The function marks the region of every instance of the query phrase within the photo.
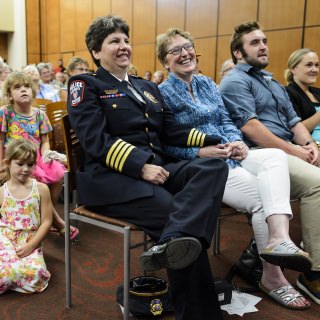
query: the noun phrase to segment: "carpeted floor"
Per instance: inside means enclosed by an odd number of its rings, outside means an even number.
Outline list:
[[[13,292],[7,292],[0,297],[0,320],[21,320],[28,319],[51,320],[117,320],[123,319],[119,308],[115,301],[115,292],[117,287],[122,281],[122,237],[112,232],[107,232],[98,228],[86,225],[80,225],[80,239],[78,243],[72,246],[72,299],[73,305],[71,309],[65,309],[64,252],[64,239],[56,234],[49,234],[45,241],[45,256],[47,265],[52,274],[52,278],[46,291],[40,294],[26,295]],[[212,257],[212,269],[215,276],[224,277],[230,267],[238,258],[250,239],[252,234],[251,228],[248,224],[245,215],[222,219],[221,228],[222,237],[221,246],[221,253]],[[300,320],[319,320],[320,306],[313,303],[310,309],[306,311],[292,311],[278,305],[261,292],[255,294],[263,298],[257,305],[258,312],[246,314],[241,318],[245,320],[277,320],[281,319]],[[296,208],[296,215],[291,224],[291,234],[294,241],[300,242],[299,216]],[[132,277],[139,274],[137,258],[141,251],[137,249],[132,254]],[[293,284],[298,273],[285,270],[285,274]],[[225,320],[239,319],[237,315],[229,315],[224,312]],[[173,315],[167,315],[161,320],[174,320]],[[165,277],[165,272],[159,272],[154,275]],[[238,285],[243,285],[242,279],[236,279]]]

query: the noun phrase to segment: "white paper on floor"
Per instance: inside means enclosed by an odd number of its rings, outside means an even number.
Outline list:
[[[231,303],[226,305],[221,306],[221,309],[228,312],[230,315],[235,314],[242,316],[246,313],[255,312],[259,310],[254,306],[263,298],[261,298],[250,294],[244,293],[243,293],[233,290],[232,292],[232,296]]]

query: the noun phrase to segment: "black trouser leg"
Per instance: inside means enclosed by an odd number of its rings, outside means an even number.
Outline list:
[[[171,177],[165,185],[166,189],[173,194],[173,199],[168,222],[165,227],[161,239],[177,232],[197,238],[208,248],[210,245],[220,211],[223,194],[228,173],[228,168],[224,161],[217,159],[198,159],[193,161],[188,162],[176,172],[170,172],[170,165],[167,167],[170,173]]]
[[[219,320],[223,319],[222,313],[216,294],[212,275],[208,258],[207,252],[203,249],[198,259],[185,269],[177,270],[167,270],[169,282],[171,287],[172,297],[175,310],[175,320]]]

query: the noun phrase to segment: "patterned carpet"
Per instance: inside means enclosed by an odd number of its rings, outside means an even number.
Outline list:
[[[80,241],[72,246],[72,299],[73,305],[71,309],[65,309],[64,252],[64,239],[53,233],[49,234],[45,241],[45,256],[47,265],[52,275],[49,285],[46,291],[40,294],[26,295],[13,292],[7,292],[0,297],[0,320],[21,320],[28,319],[51,320],[121,320],[122,316],[119,307],[115,301],[115,292],[117,287],[122,281],[122,238],[118,235],[92,226],[80,225]],[[216,256],[212,257],[212,269],[215,276],[223,277],[238,258],[250,239],[252,232],[245,215],[222,219],[221,228],[222,235],[221,248],[221,253]],[[320,306],[313,303],[310,309],[302,312],[289,310],[276,304],[262,293],[256,293],[263,298],[257,305],[259,312],[243,315],[242,320],[277,320],[281,319],[300,320],[319,320]],[[293,240],[299,243],[300,239],[299,218],[297,213],[291,225],[291,232]],[[132,277],[139,274],[137,258],[141,251],[137,248],[132,254]],[[285,271],[289,280],[294,283],[297,273],[290,271]],[[239,319],[237,315],[229,315],[224,312],[225,320]],[[161,320],[174,320],[173,315],[167,315]],[[165,277],[165,272],[158,272],[154,275]],[[238,278],[236,283],[241,285],[245,284]]]

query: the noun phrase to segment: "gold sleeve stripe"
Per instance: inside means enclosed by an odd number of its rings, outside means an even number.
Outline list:
[[[205,138],[206,135],[204,133],[201,137],[200,143],[200,147],[203,147]]]
[[[112,145],[107,154],[106,161],[107,166],[109,166],[110,160],[111,157],[115,149],[123,140],[119,139],[120,140],[116,140],[116,142]]]
[[[119,170],[118,170],[119,164],[123,156],[123,155],[130,146],[131,145],[124,142],[118,147],[121,148],[117,154],[113,156],[115,156],[112,162],[112,164],[113,168],[117,170],[117,171],[121,171]]]
[[[135,147],[119,138],[112,146],[107,154],[106,161],[106,165],[111,168],[117,171],[122,172],[122,171],[124,164],[128,157],[131,152]]]
[[[187,146],[196,147],[202,147],[204,143],[205,137],[206,136],[205,134],[200,132],[193,128],[190,132],[188,138],[187,142]]]
[[[124,163],[128,156],[135,147],[133,146],[129,146],[129,147],[125,153],[120,163],[120,165],[118,171],[121,172],[122,172],[123,167]]]
[[[119,154],[119,153],[125,145],[126,143],[123,141],[121,141],[115,149],[110,160],[109,166],[114,169],[116,169],[115,164],[117,158]]]
[[[191,146],[191,141],[194,131],[196,131],[194,128],[192,129],[191,130],[189,134],[187,142],[187,146]]]
[[[200,145],[200,141],[201,133],[197,131],[196,131],[193,138],[193,145],[199,146]]]

